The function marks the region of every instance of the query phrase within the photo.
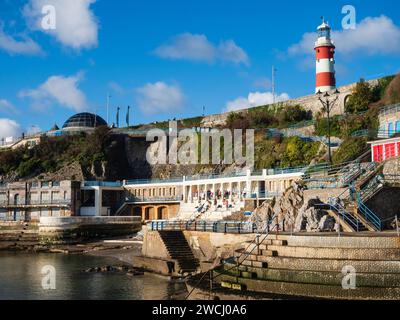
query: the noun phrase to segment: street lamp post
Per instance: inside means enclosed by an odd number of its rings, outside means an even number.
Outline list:
[[[332,164],[331,140],[331,121],[330,116],[333,109],[339,98],[339,96],[340,92],[336,89],[336,91],[330,94],[327,92],[323,93],[319,90],[317,94],[318,94],[319,100],[321,102],[323,109],[322,107],[323,112],[327,114],[328,126],[328,151],[329,163]]]

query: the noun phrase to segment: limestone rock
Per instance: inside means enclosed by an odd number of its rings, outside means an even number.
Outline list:
[[[271,202],[265,202],[259,207],[255,211],[249,221],[256,223],[258,230],[265,230],[269,221],[275,216],[277,220],[272,222],[272,226],[278,224],[281,231],[288,231],[299,232],[303,231],[310,232],[318,232],[331,231],[337,228],[335,218],[329,216],[327,212],[319,208],[318,205],[323,203],[318,198],[309,200],[307,203],[304,203],[304,190],[302,186],[296,183],[295,183],[279,198],[275,199]]]

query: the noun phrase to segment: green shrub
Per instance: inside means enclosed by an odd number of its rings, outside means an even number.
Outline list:
[[[320,146],[320,142],[306,142],[298,137],[292,137],[287,139],[287,143],[285,152],[282,156],[282,167],[290,167],[308,165],[311,161],[317,154]]]
[[[93,134],[85,135],[54,137],[41,137],[41,143],[31,149],[24,147],[15,150],[11,150],[0,152],[0,174],[5,175],[14,172],[22,179],[33,174],[40,174],[46,172],[52,172],[56,171],[65,165],[77,160],[85,168],[89,168],[95,161],[107,161],[112,155],[108,153],[107,148],[110,144],[109,128],[105,127],[98,127]]]
[[[302,106],[298,105],[293,106],[287,105],[286,106],[280,105],[278,106],[266,106],[249,109],[245,112],[233,112],[228,115],[227,122],[227,128],[244,129],[251,128],[255,129],[270,128],[284,128],[302,121],[311,120],[313,115],[310,111],[306,111]]]
[[[318,118],[315,123],[315,134],[318,136],[328,136],[328,119],[326,118]],[[340,118],[339,116],[335,116],[330,119],[331,123],[330,122],[331,130],[331,136],[341,137],[342,135],[342,130]]]
[[[292,138],[283,139],[281,142],[275,139],[266,139],[256,142],[255,147],[255,165],[256,169],[275,168],[285,167],[302,166],[308,165],[317,155],[321,143],[307,142],[297,137],[290,137]]]
[[[358,138],[353,137],[346,139],[336,152],[333,155],[333,163],[338,164],[354,160],[359,156],[363,153],[362,152],[366,150],[367,146],[367,142],[366,138]]]
[[[379,100],[380,99],[379,94],[379,89],[373,87],[367,82],[362,78],[357,84],[347,102],[345,108],[347,113],[358,113],[363,112],[368,110],[370,104]]]

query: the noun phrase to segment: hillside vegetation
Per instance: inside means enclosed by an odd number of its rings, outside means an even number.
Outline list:
[[[228,168],[222,164],[215,167],[198,165],[186,168],[185,165],[153,167],[145,163],[146,143],[131,140],[129,149],[124,136],[112,134],[107,127],[99,127],[90,135],[82,134],[77,136],[49,137],[42,137],[40,144],[32,148],[25,147],[0,152],[0,180],[10,180],[39,178],[44,174],[56,172],[73,164],[80,166],[85,179],[103,179],[116,180],[151,177],[164,177],[175,174],[219,173]],[[300,106],[290,106],[282,104],[270,105],[230,114],[226,126],[231,129],[255,129],[255,169],[300,166],[326,161],[326,152],[319,142],[312,142],[296,137],[286,138],[267,134],[267,128],[286,128],[299,123],[312,121],[312,114]],[[379,80],[377,85],[373,86],[362,80],[356,86],[346,105],[346,115],[331,118],[331,134],[341,138],[345,141],[334,154],[332,159],[336,164],[356,159],[367,147],[367,141],[375,137],[379,126],[378,114],[381,106],[400,102],[400,74],[395,77],[387,77]],[[321,113],[315,120],[315,134],[319,136],[327,136],[328,129],[327,120]],[[185,128],[200,126],[203,116],[178,121],[178,127]],[[159,122],[148,127],[168,128],[168,122]],[[357,132],[364,132],[361,136]],[[222,141],[221,152],[224,145]]]
[[[83,171],[90,172],[91,168],[94,164],[109,161],[113,158],[112,142],[108,127],[100,127],[95,130],[94,134],[88,135],[83,134],[79,136],[74,136],[50,137],[42,136],[40,144],[32,148],[22,147],[17,149],[0,152],[0,176],[14,175],[17,178],[28,178],[37,176],[43,173],[49,173],[58,171],[60,169],[73,163],[79,163],[82,167]]]

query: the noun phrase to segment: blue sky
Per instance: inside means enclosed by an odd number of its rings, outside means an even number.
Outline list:
[[[116,106],[122,107],[122,120],[127,106],[133,107],[131,123],[143,123],[160,120],[201,115],[205,105],[207,115],[271,101],[271,69],[274,64],[277,69],[277,93],[280,99],[292,98],[313,93],[315,80],[313,45],[315,28],[320,24],[320,16],[324,15],[334,29],[334,38],[337,48],[337,80],[339,85],[355,82],[361,77],[372,78],[397,73],[400,69],[400,5],[397,0],[373,1],[305,1],[301,2],[248,0],[244,1],[210,0],[197,1],[191,0],[149,1],[100,0],[0,0],[0,137],[8,136],[37,127],[46,131],[56,122],[60,127],[68,117],[79,111],[96,111],[106,119],[106,94],[111,93],[110,122],[114,121]],[[342,7],[350,3],[356,10],[357,28],[353,30],[342,30]],[[56,8],[56,30],[44,30],[41,26],[43,15],[40,10],[48,3]]]

